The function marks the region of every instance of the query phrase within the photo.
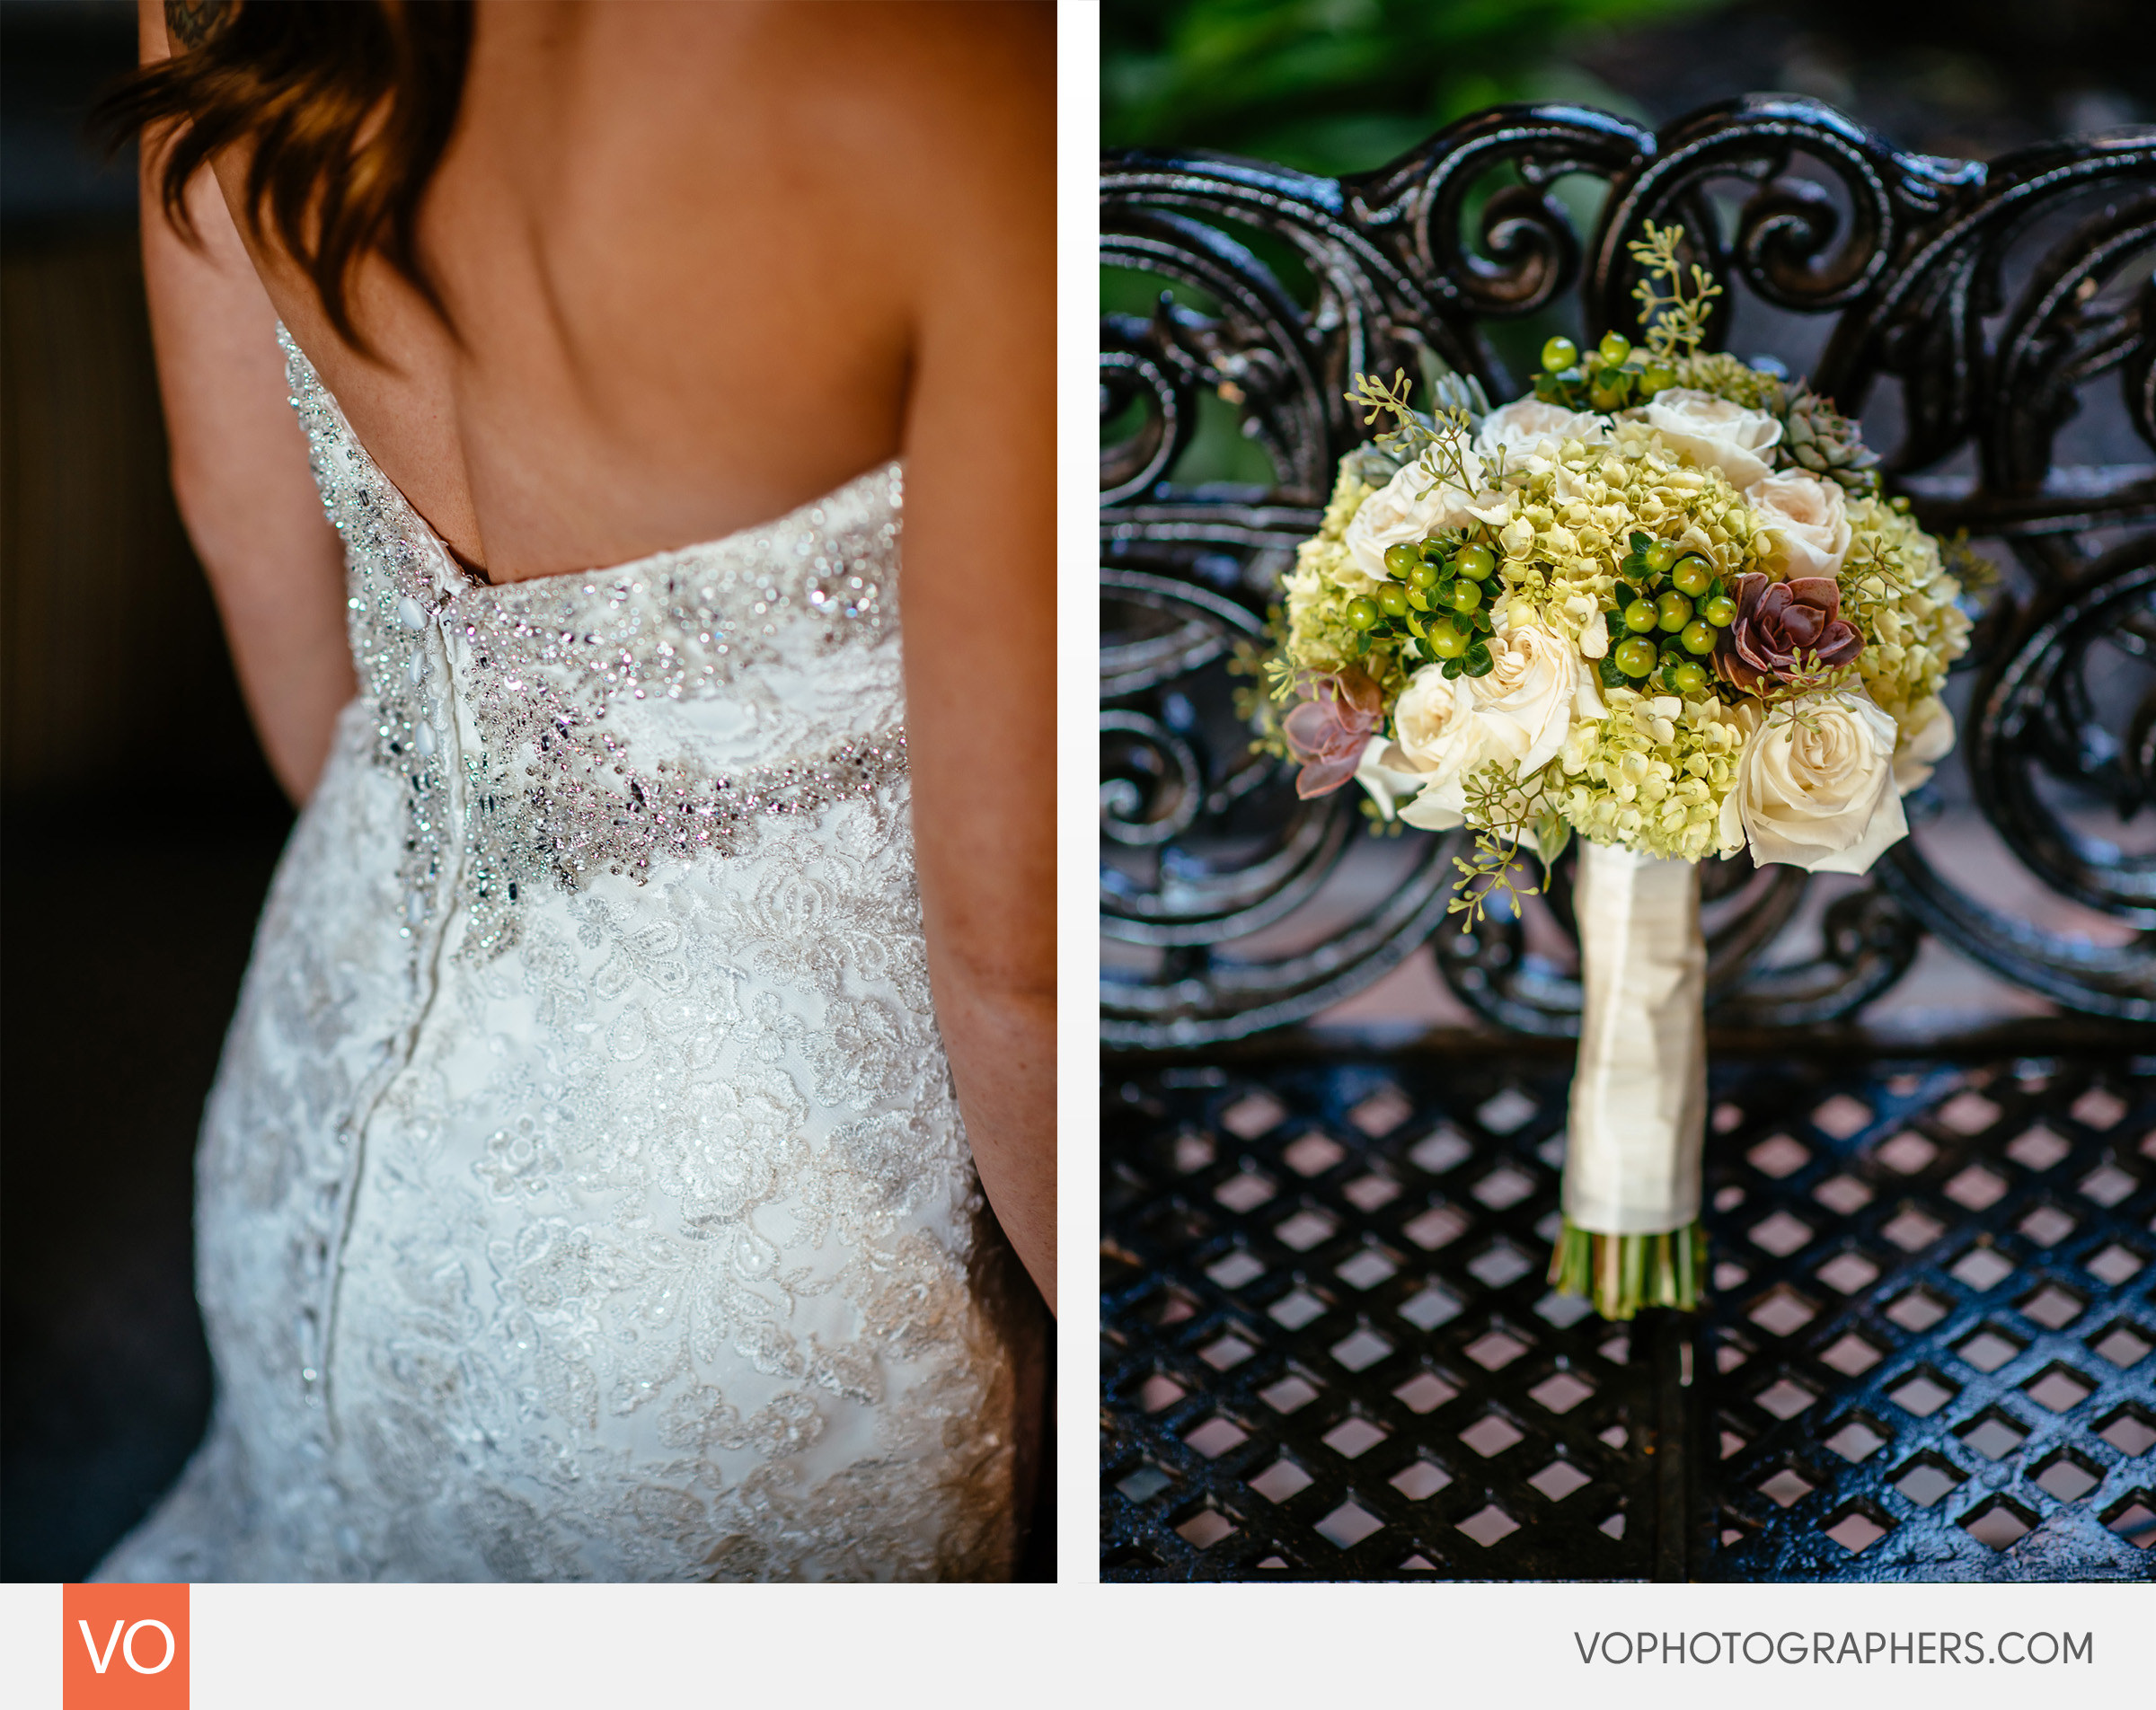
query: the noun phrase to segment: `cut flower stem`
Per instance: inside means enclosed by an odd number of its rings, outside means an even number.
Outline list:
[[[1698,1221],[1677,1230],[1656,1234],[1611,1236],[1578,1229],[1567,1218],[1552,1254],[1548,1280],[1561,1293],[1587,1298],[1599,1316],[1611,1320],[1630,1320],[1642,1307],[1667,1307],[1687,1311],[1697,1309],[1701,1296],[1700,1280],[1705,1265],[1705,1237]]]

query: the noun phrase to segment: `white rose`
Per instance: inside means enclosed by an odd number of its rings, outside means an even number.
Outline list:
[[[1429,775],[1413,766],[1396,745],[1381,736],[1371,737],[1365,745],[1355,777],[1388,822],[1393,819],[1408,798],[1429,783]],[[1457,816],[1450,824],[1459,824]]]
[[[1578,648],[1556,632],[1537,625],[1520,625],[1487,638],[1494,668],[1481,678],[1461,680],[1471,684],[1479,720],[1490,727],[1492,747],[1513,762],[1517,775],[1524,778],[1540,770],[1560,752],[1570,729],[1582,692],[1596,709],[1591,716],[1602,717],[1599,697]]]
[[[1940,698],[1932,695],[1916,704],[1899,726],[1899,737],[1893,762],[1897,793],[1905,796],[1929,780],[1938,762],[1953,749],[1957,735],[1954,720]]]
[[[1771,472],[1763,455],[1781,439],[1781,424],[1764,411],[1750,410],[1702,391],[1674,387],[1658,394],[1644,407],[1644,418],[1670,448],[1684,453],[1696,463],[1719,468],[1736,488],[1743,490],[1765,479]]]
[[[1602,443],[1609,437],[1609,422],[1594,413],[1577,412],[1530,397],[1514,401],[1490,412],[1484,419],[1474,443],[1474,450],[1484,461],[1494,461],[1500,447],[1506,452],[1507,466],[1515,466],[1527,455],[1533,453],[1543,439],[1577,439],[1585,443]]]
[[[1766,478],[1745,489],[1745,498],[1763,514],[1772,531],[1773,549],[1766,561],[1780,578],[1835,576],[1842,565],[1852,539],[1843,491],[1838,483],[1824,481],[1801,472],[1784,472]]]
[[[1555,631],[1528,624],[1487,637],[1493,669],[1480,677],[1460,676],[1448,682],[1436,665],[1417,672],[1394,710],[1399,748],[1410,765],[1433,775],[1420,796],[1400,813],[1409,824],[1435,830],[1458,824],[1465,805],[1465,781],[1491,761],[1501,762],[1514,777],[1528,778],[1558,755],[1577,717],[1601,718],[1605,712],[1579,650]]]
[[[1354,567],[1375,579],[1392,579],[1383,560],[1385,550],[1393,544],[1416,542],[1445,528],[1462,526],[1471,519],[1467,506],[1470,496],[1456,486],[1438,483],[1433,472],[1418,460],[1398,472],[1386,486],[1366,498],[1344,532],[1344,542]],[[1480,461],[1470,453],[1466,460],[1469,477],[1480,480]]]
[[[1907,827],[1894,779],[1895,720],[1860,692],[1833,691],[1804,695],[1766,715],[1756,705],[1737,710],[1748,733],[1719,826],[1725,848],[1743,835],[1755,862],[1790,864],[1812,872],[1865,873],[1883,851],[1906,833]]]
[[[1461,824],[1465,804],[1463,781],[1491,757],[1487,749],[1488,732],[1477,719],[1468,676],[1446,680],[1440,667],[1432,664],[1417,670],[1394,706],[1395,741],[1381,758],[1389,770],[1396,765],[1419,775],[1422,788],[1413,801],[1398,809],[1401,819],[1425,830],[1445,830]]]

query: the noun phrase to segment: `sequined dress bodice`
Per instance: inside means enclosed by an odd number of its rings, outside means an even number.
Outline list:
[[[328,515],[346,542],[350,639],[361,688],[275,878],[206,1120],[198,1166],[198,1282],[219,1382],[211,1432],[178,1486],[100,1570],[121,1579],[978,1577],[1007,1573],[1015,1544],[1013,1484],[1031,1348],[990,1241],[929,999],[908,826],[897,608],[901,472],[885,467],[771,524],[602,572],[477,586],[369,458],[290,339],[287,371]]]

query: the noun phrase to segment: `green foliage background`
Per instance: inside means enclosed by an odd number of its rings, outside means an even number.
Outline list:
[[[1381,165],[1453,120],[1494,102],[1571,99],[1626,112],[1633,108],[1565,57],[1566,47],[1582,34],[1718,9],[1727,0],[1105,0],[1102,29],[1103,145],[1152,145],[1219,149],[1332,175]]]
[[[1332,177],[1382,166],[1454,120],[1493,103],[1536,100],[1577,101],[1646,120],[1652,117],[1586,71],[1570,55],[1602,33],[1726,9],[1732,0],[1105,0],[1102,17],[1103,145],[1211,149],[1275,162]],[[1235,407],[1208,394],[1198,399],[1199,429],[1171,477],[1180,484],[1270,484],[1276,476],[1261,449],[1242,433]],[[1130,313],[1149,313],[1162,287],[1151,275],[1104,269],[1101,307]],[[1523,357],[1552,331],[1577,331],[1556,313],[1495,330],[1508,360]],[[1240,232],[1296,295],[1307,298],[1309,281],[1291,251],[1255,232]],[[1175,298],[1206,313],[1217,308],[1203,293],[1178,286]],[[1103,423],[1104,440],[1118,437],[1128,423]],[[1592,222],[1592,205],[1573,210],[1583,226]],[[1579,195],[1584,187],[1563,184],[1558,193]]]

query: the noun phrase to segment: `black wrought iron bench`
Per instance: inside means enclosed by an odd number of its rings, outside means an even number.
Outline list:
[[[1904,154],[1815,101],[1750,96],[1649,132],[1608,114],[1561,105],[1489,110],[1378,172],[1336,181],[1227,157],[1109,156],[1102,169],[1102,491],[1103,1571],[1109,1577],[2156,1577],[2156,132],[2053,144],[1985,164]],[[2002,567],[1954,691],[1961,751],[1910,805],[1921,827],[1863,881],[1828,886],[1790,868],[1709,863],[1713,1301],[1701,1318],[1606,1326],[1543,1284],[1577,1006],[1566,863],[1531,913],[1462,933],[1444,923],[1453,841],[1370,838],[1348,800],[1297,801],[1278,763],[1250,751],[1235,663],[1361,428],[1342,396],[1356,372],[1424,371],[1426,353],[1512,397],[1543,337],[1630,324],[1629,238],[1673,221],[1725,286],[1715,343],[1775,356],[1856,415],[1928,528],[1966,532]],[[1871,1023],[1930,936],[2050,1011],[1955,1034]],[[1306,1025],[1428,945],[1472,1025],[1404,1039]]]

